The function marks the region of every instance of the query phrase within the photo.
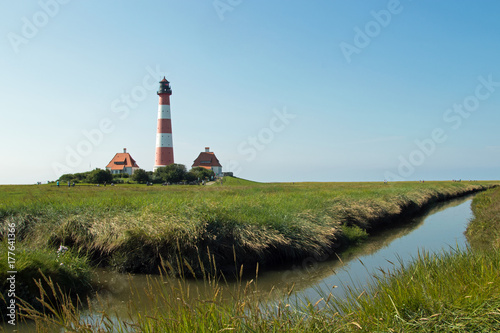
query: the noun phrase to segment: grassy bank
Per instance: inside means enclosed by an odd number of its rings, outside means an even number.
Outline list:
[[[495,189],[497,190],[490,191],[477,195],[474,200],[472,206],[475,216],[474,220],[469,225],[466,232],[466,235],[469,242],[474,248],[482,248],[487,250],[492,249],[500,249],[500,189]]]
[[[33,249],[24,242],[9,243],[4,240],[0,246],[0,316],[6,321],[13,318],[7,318],[7,307],[13,300],[19,307],[20,299],[32,305],[35,309],[42,310],[43,306],[41,301],[36,298],[40,296],[39,286],[50,290],[50,285],[57,286],[55,292],[60,295],[66,295],[71,299],[75,300],[80,296],[83,300],[88,295],[92,288],[91,283],[91,267],[86,257],[65,249],[58,250]],[[46,297],[45,301],[54,304],[55,300],[53,292]]]
[[[431,203],[485,188],[487,183],[452,182],[400,183],[323,183],[261,184],[228,177],[222,185],[202,186],[152,186],[127,185],[100,187],[0,186],[0,217],[3,223],[3,236],[7,224],[16,224],[17,239],[27,241],[32,249],[57,249],[61,244],[90,255],[99,264],[130,272],[156,272],[163,259],[175,266],[177,256],[181,255],[198,274],[202,266],[208,267],[210,258],[218,262],[218,269],[226,270],[235,267],[234,258],[238,259],[237,267],[244,263],[246,268],[259,262],[262,266],[291,261],[310,256],[321,256],[365,236],[373,229],[389,223],[403,214],[410,214]]]
[[[500,204],[500,187],[480,194],[474,198],[472,208],[475,216],[469,225],[466,234],[471,246],[468,250],[445,253],[434,255],[423,254],[407,265],[379,275],[368,289],[353,291],[349,300],[341,302],[333,302],[331,309],[320,315],[319,318],[337,313],[347,314],[340,316],[337,325],[345,331],[444,332],[491,332],[500,330],[500,277],[499,273],[500,269],[500,226],[499,222]]]
[[[194,331],[279,332],[490,332],[500,330],[500,274],[500,252],[493,246],[487,248],[482,246],[480,250],[453,251],[434,255],[423,253],[411,263],[403,266],[396,264],[394,270],[380,273],[373,280],[371,286],[361,290],[352,289],[348,300],[337,300],[330,295],[308,303],[297,303],[291,295],[293,288],[285,292],[280,302],[269,305],[251,296],[258,286],[254,280],[231,289],[207,273],[203,278],[211,293],[202,299],[189,297],[187,293],[198,294],[196,290],[189,290],[183,286],[183,280],[172,279],[166,275],[151,280],[151,284],[156,284],[161,292],[152,292],[153,288],[135,292],[147,292],[155,311],[146,315],[136,310],[139,304],[131,305],[130,317],[117,320],[107,313],[94,313],[94,317],[83,317],[73,307],[62,316],[52,316],[28,309],[24,309],[29,317],[36,320],[40,328],[59,326],[83,331],[87,328],[96,332],[99,327],[104,332],[128,332],[131,328],[144,332],[190,332]],[[473,228],[477,222],[494,233],[499,229],[494,220],[487,216],[497,216],[499,188],[481,194],[474,199],[473,207],[475,218],[471,223],[468,234],[474,234]],[[484,206],[481,202],[490,203]]]
[[[55,327],[63,327],[72,331],[85,332],[220,332],[224,331],[245,332],[492,332],[500,330],[500,299],[498,291],[500,260],[499,252],[488,254],[466,253],[444,254],[435,256],[421,255],[414,264],[382,275],[366,290],[353,291],[348,301],[336,300],[329,295],[309,303],[298,303],[291,294],[293,288],[281,295],[282,301],[270,305],[255,298],[252,293],[259,288],[254,281],[231,288],[214,280],[208,280],[210,294],[203,298],[188,296],[198,294],[198,290],[188,290],[183,283],[165,276],[152,279],[150,284],[156,287],[130,291],[146,293],[152,308],[152,312],[142,313],[140,304],[131,303],[128,317],[115,318],[112,313],[91,311],[91,317],[66,303],[62,307],[63,313],[48,311],[44,313],[27,308],[22,310],[26,317],[36,321],[39,332],[52,332]]]

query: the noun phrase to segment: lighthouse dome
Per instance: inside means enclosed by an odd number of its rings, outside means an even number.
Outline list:
[[[170,85],[169,86],[169,82],[165,77],[158,83],[160,83],[159,90],[158,89],[158,94],[171,94],[172,92]]]

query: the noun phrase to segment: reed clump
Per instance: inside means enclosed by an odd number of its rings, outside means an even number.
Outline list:
[[[0,288],[1,292],[0,307],[0,313],[3,319],[6,319],[4,311],[7,307],[6,301],[22,299],[26,303],[39,310],[43,310],[43,302],[36,297],[39,293],[39,287],[49,288],[51,284],[57,284],[60,294],[67,295],[68,299],[75,300],[80,296],[88,295],[92,291],[91,278],[91,267],[86,256],[77,253],[64,247],[57,251],[38,249],[34,250],[22,242],[16,242],[14,250],[10,251],[9,246],[5,240],[0,249]],[[11,288],[11,283],[7,278],[14,276],[13,284],[16,288]],[[48,298],[52,303],[56,300],[51,293]]]

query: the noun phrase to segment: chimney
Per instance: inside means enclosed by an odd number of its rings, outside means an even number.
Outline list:
[[[125,147],[124,149],[123,147],[123,153],[126,153],[127,152]]]
[[[209,147],[205,147],[205,152],[208,152],[206,153],[210,152],[210,151]]]

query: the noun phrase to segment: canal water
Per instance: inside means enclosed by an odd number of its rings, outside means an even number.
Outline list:
[[[393,269],[417,256],[419,252],[426,251],[432,253],[467,247],[464,232],[472,216],[471,207],[472,195],[435,205],[421,216],[402,221],[396,226],[373,235],[361,246],[343,254],[340,258],[333,254],[328,258],[308,258],[285,269],[260,271],[256,280],[254,275],[247,278],[258,282],[258,292],[261,296],[269,294],[270,290],[289,290],[293,287],[293,291],[298,298],[307,299],[313,302],[330,293],[341,299],[349,288],[361,288],[381,269],[385,271]],[[148,312],[147,308],[151,301],[142,290],[156,284],[150,282],[158,277],[143,275],[120,274],[106,270],[98,270],[95,281],[103,287],[100,293],[100,302],[93,304],[95,310],[100,308],[108,313],[114,313],[119,317],[126,316],[129,312],[127,305],[132,297],[135,304],[140,304],[145,307],[141,311]],[[194,298],[203,299],[204,281],[187,281]],[[230,281],[229,290],[233,287]],[[274,295],[284,295],[278,292]]]
[[[380,269],[386,271],[396,268],[418,256],[419,252],[425,251],[433,253],[467,247],[467,242],[464,233],[472,215],[471,206],[472,196],[468,196],[435,205],[421,216],[402,221],[395,226],[372,235],[364,244],[343,254],[340,258],[333,254],[326,258],[308,258],[285,269],[260,271],[257,279],[253,276],[247,278],[258,282],[258,291],[253,291],[260,299],[273,303],[283,297],[284,292],[293,288],[293,296],[300,300],[308,300],[314,303],[322,297],[331,293],[338,298],[343,298],[349,288],[363,288]],[[128,320],[131,313],[147,315],[154,305],[150,298],[160,294],[160,289],[167,287],[158,276],[123,274],[101,269],[95,272],[94,282],[100,287],[97,298],[91,300],[94,315],[83,315],[89,321],[99,320],[98,311],[104,311],[115,319]],[[206,281],[187,281],[183,288],[190,290],[190,297],[197,299],[205,299]],[[30,332],[35,327],[31,324],[3,328],[10,332]],[[225,288],[236,290],[238,282],[230,282]],[[270,293],[271,290],[280,291],[275,293]],[[275,295],[270,298],[264,295]],[[241,284],[245,286],[246,280]]]
[[[331,293],[338,298],[343,298],[347,291],[347,287],[362,289],[372,279],[374,274],[381,275],[380,269],[386,272],[398,268],[404,263],[410,262],[422,252],[435,253],[467,248],[467,241],[464,234],[468,224],[473,216],[471,209],[472,196],[436,205],[424,215],[411,219],[403,225],[379,233],[371,237],[369,241],[357,250],[342,257],[342,261],[330,266],[335,272],[328,275],[318,276],[314,287],[304,284],[304,288],[300,291],[301,296],[310,300],[319,300],[320,296]]]

